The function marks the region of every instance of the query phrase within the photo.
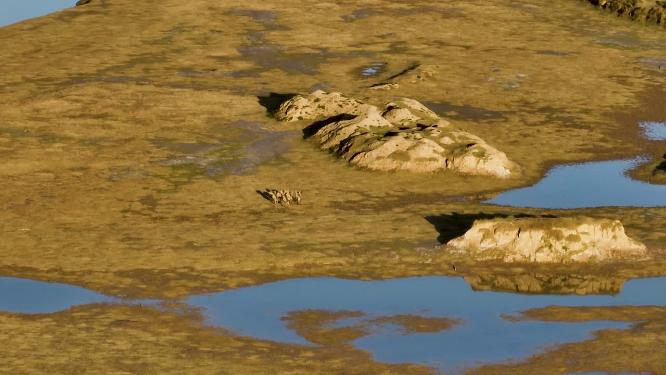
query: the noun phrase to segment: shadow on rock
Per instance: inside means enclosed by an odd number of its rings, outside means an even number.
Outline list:
[[[282,103],[292,98],[298,94],[288,93],[285,94],[272,92],[267,95],[263,96],[257,96],[259,104],[265,108],[269,115],[273,116],[277,111]]]
[[[350,120],[355,118],[357,116],[350,114],[340,114],[314,123],[308,126],[303,129],[303,138],[307,139],[311,137],[317,133],[320,129],[330,124],[338,122]]]
[[[664,154],[663,157],[664,160],[659,164],[655,167],[655,169],[653,173],[655,175],[662,174],[666,174],[666,154]]]
[[[434,216],[426,216],[425,219],[434,226],[439,233],[437,240],[440,244],[445,244],[452,240],[465,234],[472,226],[475,220],[482,220],[513,217],[516,218],[533,218],[537,217],[554,218],[558,216],[548,215],[532,215],[524,214],[510,215],[498,213],[485,213],[466,214],[453,213]]]

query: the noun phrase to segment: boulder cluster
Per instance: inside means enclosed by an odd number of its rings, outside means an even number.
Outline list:
[[[508,178],[519,169],[504,153],[496,149],[477,136],[456,128],[416,100],[402,98],[388,103],[381,108],[334,92],[316,91],[306,96],[297,95],[283,103],[274,116],[281,121],[314,121],[304,129],[304,134],[317,140],[322,149],[330,151],[354,165],[372,170],[383,171],[434,172],[449,170],[464,174]]]
[[[500,260],[507,262],[561,263],[603,261],[627,259],[639,259],[647,257],[647,251],[644,245],[628,237],[622,224],[618,220],[596,219],[581,217],[570,218],[514,218],[483,220],[477,220],[465,234],[448,242],[447,246],[452,252],[463,254],[479,260]]]

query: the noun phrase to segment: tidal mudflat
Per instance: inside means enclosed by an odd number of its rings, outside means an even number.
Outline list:
[[[639,298],[653,288],[642,283],[666,275],[665,148],[658,124],[666,121],[666,77],[660,62],[666,54],[666,41],[656,1],[598,3],[604,10],[583,1],[512,0],[453,2],[431,1],[304,1],[295,6],[276,1],[93,0],[40,18],[4,22],[0,30],[0,208],[0,274],[6,283],[24,284],[29,302],[56,295],[54,307],[23,315],[18,307],[0,312],[1,355],[4,368],[13,373],[304,373],[387,374],[430,373],[451,363],[463,363],[469,373],[511,374],[608,372],[665,373],[666,364],[659,348],[665,338],[663,301]],[[475,364],[420,340],[447,340],[476,326],[430,296],[440,281],[470,300],[496,298],[525,307],[515,322],[494,315],[489,321],[512,327],[563,327],[561,332],[544,330],[544,340],[520,336],[493,355],[478,352],[483,364]],[[592,262],[562,256],[567,262],[509,262],[479,259],[451,251],[445,244],[477,231],[485,252],[497,253],[503,239],[538,234],[563,251],[581,239],[612,238],[616,224],[640,247],[640,257]],[[186,303],[193,296],[215,296],[236,312],[232,297],[280,290],[267,325],[306,342],[279,341],[266,332],[244,333],[234,324],[209,325],[206,306]],[[275,115],[283,103],[318,90],[340,93],[363,104],[365,111],[283,122]],[[405,292],[378,300],[379,311],[347,299],[336,285],[364,297],[391,284]],[[475,174],[489,149],[509,167],[501,176]],[[598,222],[599,236],[570,233],[547,223],[572,222]],[[300,192],[292,204],[266,199],[262,192]],[[285,287],[311,285],[311,304]],[[72,285],[42,292],[28,279]],[[508,224],[495,234],[483,232],[480,222]],[[310,137],[304,130],[322,120],[326,131]],[[328,305],[319,299],[329,287],[340,304]],[[430,315],[413,306],[433,305],[442,314]],[[609,296],[578,297],[580,294],[619,294],[620,306]],[[164,307],[124,302],[162,300]],[[354,164],[355,151],[363,152],[367,163]],[[21,306],[21,295],[10,289],[15,306]],[[644,155],[648,160],[633,168],[630,162]],[[433,151],[445,168],[427,159]],[[416,159],[433,171],[413,168]],[[478,294],[450,275],[464,278]],[[387,352],[395,337],[399,352]],[[436,280],[411,290],[420,280]],[[387,148],[397,143],[404,153]],[[511,293],[572,295],[536,296]],[[476,301],[455,308],[472,308]]]

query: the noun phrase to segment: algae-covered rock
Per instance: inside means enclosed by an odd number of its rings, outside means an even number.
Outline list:
[[[297,96],[282,104],[276,115],[277,119],[282,121],[321,120],[307,127],[305,133],[318,140],[322,149],[329,150],[354,165],[372,170],[385,171],[433,172],[449,170],[472,175],[485,175],[506,178],[519,168],[507,158],[506,154],[496,149],[477,136],[456,128],[416,100],[403,98],[390,102],[382,109],[345,96],[339,93],[328,93],[317,91],[307,96]]]
[[[307,96],[298,95],[282,103],[275,115],[276,119],[280,121],[287,121],[312,120],[331,117],[342,113],[355,114],[360,113],[359,109],[364,103],[344,96],[338,92],[328,93],[318,90]]]
[[[447,245],[451,251],[467,255],[480,260],[498,259],[507,262],[527,262],[548,263],[606,261],[612,260],[645,258],[647,254],[646,246],[628,237],[620,221],[614,220],[576,217],[574,218],[534,218],[477,220],[463,236],[451,240]]]

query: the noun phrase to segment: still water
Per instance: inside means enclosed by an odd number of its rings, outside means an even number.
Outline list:
[[[643,130],[645,137],[650,140],[660,141],[661,140],[666,140],[666,122],[659,122],[650,121],[646,122],[639,123]]]
[[[24,20],[41,16],[70,7],[74,6],[77,0],[4,0],[0,2],[0,27],[16,23]]]
[[[627,323],[596,321],[577,323],[548,322],[506,319],[528,309],[550,306],[573,306],[666,305],[666,278],[637,279],[627,282],[621,292],[615,295],[546,295],[475,291],[461,278],[447,277],[418,277],[378,281],[362,281],[327,278],[294,279],[262,285],[190,297],[184,300],[189,306],[200,308],[210,325],[228,329],[240,335],[286,343],[313,345],[288,328],[283,318],[290,313],[312,309],[331,311],[357,311],[366,314],[365,319],[402,315],[449,318],[460,322],[448,330],[429,333],[406,332],[390,325],[352,342],[355,347],[370,351],[377,360],[389,363],[419,363],[452,372],[480,364],[523,359],[549,346],[588,339],[594,331],[602,329],[623,329],[629,327]],[[75,306],[98,303],[137,303],[158,305],[159,301],[121,300],[71,285],[0,276],[0,311],[24,314],[54,313]],[[338,321],[337,325],[354,325],[360,317]]]
[[[666,206],[666,185],[655,185],[632,179],[626,175],[627,171],[644,161],[638,157],[637,159],[592,162],[557,166],[550,171],[543,179],[533,186],[507,191],[484,203],[518,207],[527,207],[557,209],[567,209],[591,207],[619,206],[636,207],[659,207]]]
[[[6,277],[0,277],[0,311],[29,314],[34,314],[53,313],[68,309],[73,306],[97,303],[114,302],[114,298],[99,294],[84,288],[66,284],[45,282],[27,279]]]
[[[595,330],[613,328],[627,328],[626,323],[600,321],[579,323],[559,323],[535,321],[512,321],[504,318],[528,309],[555,305],[570,306],[666,305],[666,278],[644,279],[629,281],[619,295],[533,295],[474,291],[463,279],[448,277],[420,277],[378,281],[360,281],[331,278],[296,279],[189,298],[187,304],[204,309],[209,324],[226,328],[243,335],[285,343],[309,344],[305,339],[289,329],[282,319],[291,312],[307,310],[346,311],[358,311],[376,317],[405,314],[429,317],[445,317],[457,319],[463,322],[449,330],[432,333],[408,333],[398,330],[381,330],[354,341],[353,346],[370,351],[378,361],[390,363],[420,363],[451,372],[457,372],[464,368],[480,364],[525,358],[548,346],[588,339]],[[347,319],[341,323],[353,325],[353,319]]]

